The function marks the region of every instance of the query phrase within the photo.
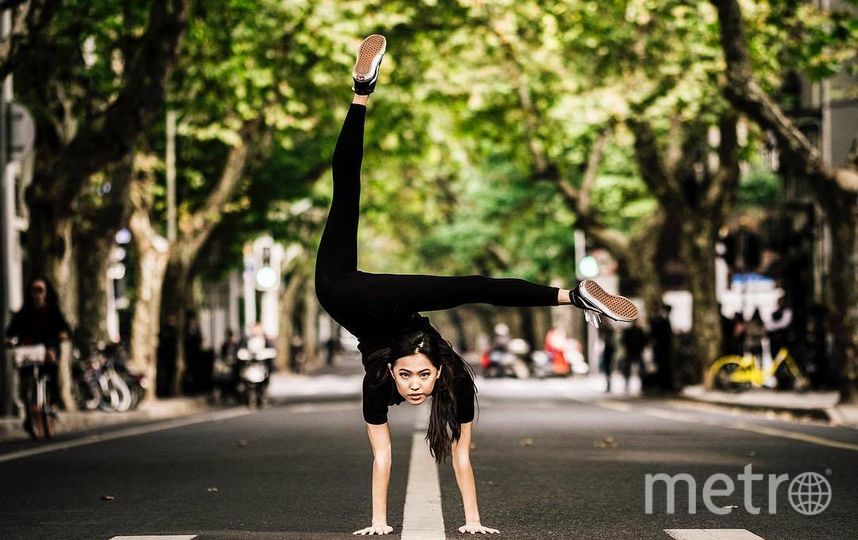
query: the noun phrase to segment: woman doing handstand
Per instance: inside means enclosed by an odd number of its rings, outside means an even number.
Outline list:
[[[499,531],[480,525],[474,476],[469,458],[475,394],[474,376],[470,367],[419,312],[449,309],[467,303],[530,307],[572,304],[585,310],[586,319],[597,326],[600,313],[621,322],[637,319],[635,304],[623,297],[609,294],[593,281],[584,280],[573,291],[513,278],[490,278],[479,275],[457,276],[378,274],[357,270],[357,243],[363,134],[368,96],[374,91],[387,40],[381,35],[371,35],[361,43],[353,73],[355,95],[347,114],[333,154],[333,199],[319,246],[315,270],[316,290],[320,304],[336,321],[358,338],[365,374],[363,382],[363,413],[373,454],[372,493],[372,525],[354,534],[385,534],[393,531],[387,524],[387,490],[391,467],[391,442],[387,419],[387,408],[405,401],[416,406],[433,397],[427,437],[431,453],[437,462],[451,458],[463,502],[466,522],[459,532],[495,533]]]

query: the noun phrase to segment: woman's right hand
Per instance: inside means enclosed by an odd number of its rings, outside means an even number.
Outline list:
[[[376,535],[374,534],[382,535],[391,533],[393,531],[393,527],[389,526],[385,523],[378,522],[380,523],[374,523],[369,527],[354,532],[353,535]]]

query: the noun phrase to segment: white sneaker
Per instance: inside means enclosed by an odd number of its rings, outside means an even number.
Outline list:
[[[386,38],[378,34],[373,34],[364,39],[359,48],[355,65],[353,71],[353,85],[352,89],[356,94],[363,95],[368,95],[373,93],[378,78],[379,68],[380,64],[386,49]]]
[[[585,320],[589,323],[598,328],[600,320],[600,315],[604,315],[613,320],[627,322],[633,321],[639,317],[638,309],[632,301],[625,297],[608,293],[597,283],[592,280],[582,280],[569,294],[571,303],[585,311]]]

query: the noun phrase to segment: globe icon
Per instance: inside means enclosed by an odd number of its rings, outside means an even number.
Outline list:
[[[804,515],[812,516],[822,513],[827,507],[831,501],[832,497],[832,489],[827,479],[823,476],[814,472],[804,472],[795,477],[790,483],[788,487],[788,491],[789,501],[794,510]]]

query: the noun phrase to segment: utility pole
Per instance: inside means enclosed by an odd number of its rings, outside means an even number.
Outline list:
[[[10,263],[8,256],[9,251],[8,237],[12,229],[12,217],[9,213],[6,166],[8,161],[9,132],[8,119],[7,85],[11,91],[11,75],[2,82],[0,89],[0,332],[4,333],[8,323],[10,313],[8,267]],[[14,368],[6,353],[5,344],[0,344],[0,398],[0,417],[11,416],[15,414],[14,407],[13,384]],[[5,8],[0,15],[0,39],[4,38],[11,31],[11,10]]]
[[[176,162],[175,149],[176,127],[176,110],[169,108],[166,114],[166,173],[167,195],[167,239],[172,247],[177,239],[176,193]]]

